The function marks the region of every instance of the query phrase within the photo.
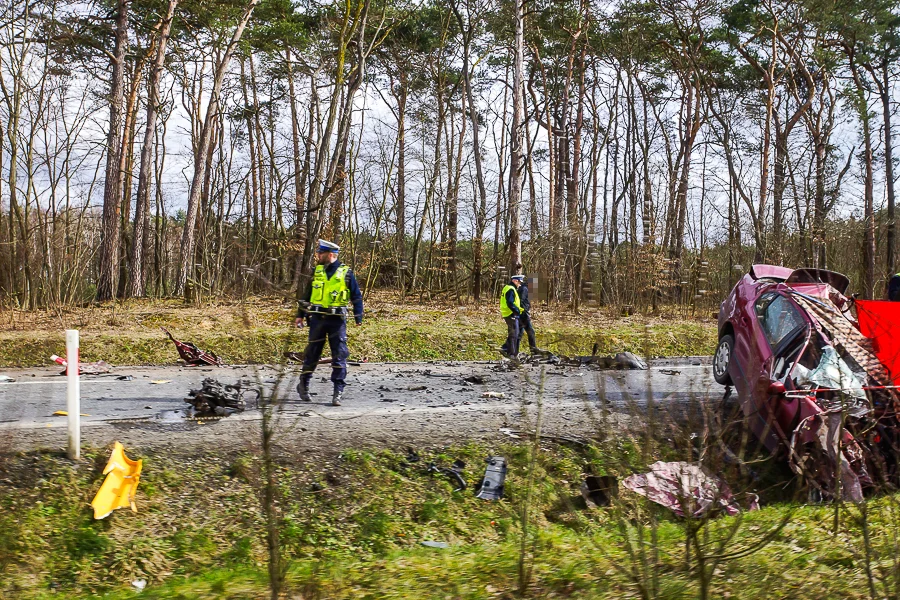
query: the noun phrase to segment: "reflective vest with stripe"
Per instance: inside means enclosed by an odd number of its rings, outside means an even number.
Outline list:
[[[518,309],[520,314],[522,311],[518,292],[515,286],[508,284],[502,289],[500,297],[500,303],[501,317],[506,318],[513,315],[513,311],[509,307],[506,300],[506,295],[509,290],[513,290],[515,294],[515,305]]]
[[[328,278],[323,265],[317,265],[312,284],[312,290],[310,298],[310,303],[315,306],[321,306],[325,308],[346,307],[349,302],[349,289],[346,281],[349,268],[346,264],[339,266],[332,277]]]

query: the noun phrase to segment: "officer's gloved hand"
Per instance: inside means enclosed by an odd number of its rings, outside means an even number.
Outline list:
[[[362,322],[361,320],[357,320],[356,322],[356,326],[362,326]]]
[[[295,320],[295,327],[299,328],[303,328],[305,323],[305,318],[303,317],[297,317]]]

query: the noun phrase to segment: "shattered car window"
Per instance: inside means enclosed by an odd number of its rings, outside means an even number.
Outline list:
[[[775,348],[791,333],[805,325],[805,321],[797,308],[793,306],[788,299],[779,294],[768,294],[761,297],[756,304],[756,311],[761,326],[771,346]]]
[[[800,352],[804,349],[806,342],[806,336],[800,336],[798,335],[776,354],[775,366],[773,372],[773,379],[778,380],[783,380],[793,366]],[[808,352],[803,353],[808,355]]]

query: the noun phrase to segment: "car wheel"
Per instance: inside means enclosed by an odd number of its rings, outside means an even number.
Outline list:
[[[726,334],[720,338],[716,351],[713,358],[713,375],[716,382],[722,385],[732,385],[732,379],[729,372],[729,368],[732,358],[734,346],[734,339],[732,335]]]

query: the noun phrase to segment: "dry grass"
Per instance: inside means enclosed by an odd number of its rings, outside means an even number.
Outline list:
[[[230,363],[277,363],[285,346],[299,350],[305,345],[303,334],[292,327],[295,304],[276,297],[255,297],[240,301],[219,301],[200,307],[186,306],[179,300],[128,301],[123,303],[32,311],[0,310],[0,366],[21,367],[45,364],[50,354],[63,352],[64,329],[73,328],[81,330],[83,359],[87,361],[103,359],[113,364],[169,364],[177,361],[177,353],[158,328],[163,325],[181,340],[191,341],[224,357]],[[505,336],[505,329],[492,300],[479,305],[448,306],[446,302],[411,303],[385,293],[373,295],[366,304],[366,322],[362,328],[351,327],[349,334],[352,355],[373,360],[471,360],[496,358],[496,348]],[[711,354],[716,328],[711,318],[695,319],[640,315],[618,317],[595,307],[575,312],[570,308],[536,306],[533,315],[540,345],[567,354],[587,354],[596,343],[601,353],[629,350],[659,356]]]

